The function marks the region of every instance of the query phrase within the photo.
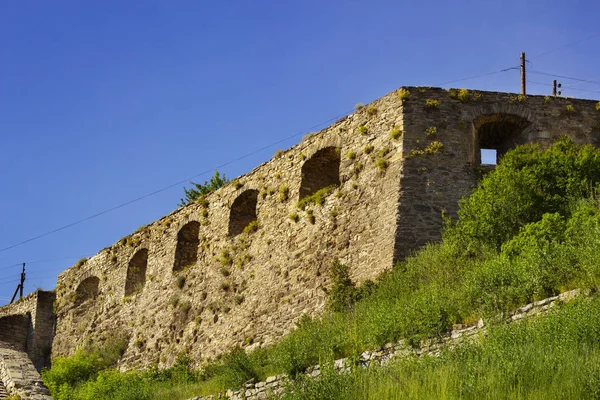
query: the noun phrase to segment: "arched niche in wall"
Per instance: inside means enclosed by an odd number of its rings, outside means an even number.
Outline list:
[[[144,248],[136,252],[128,264],[125,286],[125,296],[129,296],[142,291],[146,281],[146,275],[148,255],[148,249]]]
[[[177,242],[173,267],[173,272],[177,272],[182,271],[185,267],[190,266],[196,263],[198,258],[199,236],[200,223],[196,221],[191,221],[183,226],[179,231],[177,237]]]
[[[75,293],[75,305],[80,305],[86,301],[95,299],[98,295],[99,291],[99,278],[95,276],[90,276],[82,281],[78,286]]]
[[[509,150],[521,144],[529,142],[529,132],[532,127],[531,121],[518,115],[501,113],[489,114],[478,117],[473,122],[475,146],[475,151],[473,155],[475,165],[483,164],[492,165],[496,165],[501,157]]]
[[[240,194],[234,201],[230,210],[228,232],[231,237],[242,233],[245,227],[249,225],[252,222],[257,220],[257,209],[258,191],[253,189],[249,189]]]
[[[340,148],[336,147],[326,147],[319,150],[302,165],[301,173],[302,175],[301,184],[299,192],[299,199],[309,196],[322,189],[331,186],[340,184],[339,167],[340,169]]]

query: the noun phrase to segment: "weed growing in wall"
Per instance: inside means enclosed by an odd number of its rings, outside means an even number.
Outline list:
[[[297,208],[304,210],[308,205],[313,204],[320,206],[324,203],[326,197],[330,195],[337,187],[337,185],[332,185],[321,189],[309,196],[307,196],[300,200],[297,204]]]
[[[397,140],[402,136],[402,131],[398,126],[394,126],[392,130],[390,132],[390,138]]]
[[[355,111],[360,111],[365,107],[363,103],[357,103],[354,108],[355,108]]]
[[[565,111],[568,113],[574,113],[575,111],[574,106],[570,104],[569,104],[565,107]]]
[[[429,143],[427,147],[421,150],[422,149],[414,149],[410,152],[409,157],[421,156],[422,155],[431,155],[442,151],[444,146],[442,145],[444,144],[439,141],[431,141],[433,142]]]
[[[439,108],[439,101],[435,99],[426,99],[425,104],[425,108],[429,110],[434,110]]]
[[[382,158],[378,158],[375,164],[379,170],[383,172],[384,171],[388,168],[389,164],[389,163],[386,159],[381,157]]]
[[[596,111],[600,111],[600,102],[596,103],[595,107]]]
[[[298,222],[299,218],[298,214],[297,213],[293,213],[289,215],[290,221],[291,219],[294,223]]]
[[[284,184],[279,187],[279,192],[278,199],[280,202],[284,202],[288,200],[289,198],[289,192],[290,190],[289,185],[285,184]]]
[[[431,127],[427,127],[425,132],[427,137],[429,137],[436,136],[437,132],[437,127],[435,126],[429,126]]]
[[[366,135],[368,133],[368,129],[366,125],[360,125],[357,129],[357,131],[359,134]]]
[[[377,107],[375,105],[371,104],[368,107],[367,105],[366,111],[368,115],[373,116],[377,115],[378,111]]]
[[[525,102],[527,100],[527,96],[526,96],[522,94],[517,94],[519,95],[509,95],[508,99],[508,103],[511,104],[517,104]]]
[[[257,221],[251,221],[244,229],[242,234],[249,235],[255,232],[259,229],[259,225]]]
[[[410,92],[408,89],[402,88],[397,91],[397,95],[399,99],[403,102],[409,98],[410,96]]]
[[[345,157],[349,160],[354,160],[356,157],[356,153],[353,151],[349,151],[347,152]]]

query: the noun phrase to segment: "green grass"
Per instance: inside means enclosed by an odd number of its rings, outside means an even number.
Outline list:
[[[444,351],[440,357],[408,358],[400,359],[385,367],[365,369],[359,368],[344,377],[327,370],[319,380],[298,379],[289,389],[284,399],[541,399],[583,399],[598,398],[600,391],[600,299],[594,299],[582,300],[561,307],[547,316],[514,324],[492,326],[484,341],[464,344],[453,349]]]

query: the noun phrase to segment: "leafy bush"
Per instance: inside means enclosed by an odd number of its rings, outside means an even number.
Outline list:
[[[459,220],[456,225],[449,225],[444,235],[445,240],[455,241],[459,240],[464,243],[459,246],[471,252],[482,246],[488,245],[499,249],[502,244],[517,234],[522,227],[532,222],[539,221],[545,213],[557,212],[561,215],[568,217],[570,213],[569,205],[573,199],[587,197],[600,180],[600,151],[589,145],[577,146],[569,139],[563,138],[544,151],[537,145],[523,145],[506,154],[493,172],[485,176],[471,196],[460,201]]]
[[[215,191],[229,182],[228,178],[223,174],[222,176],[216,169],[213,176],[209,181],[205,181],[204,184],[200,184],[192,182],[190,182],[193,186],[192,188],[188,189],[184,187],[185,198],[180,199],[179,207],[184,206],[198,200],[211,193]]]

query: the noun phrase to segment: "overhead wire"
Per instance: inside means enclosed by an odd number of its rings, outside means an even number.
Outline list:
[[[564,79],[572,80],[584,83],[591,83],[600,85],[600,82],[588,79],[583,79],[572,77],[561,75],[543,72],[541,71],[530,70],[528,73],[541,75],[553,77],[556,77]]]
[[[528,57],[529,60],[533,60],[535,59],[552,53],[572,46],[589,40],[598,37],[600,37],[600,33],[597,33],[587,37],[558,47],[547,51],[542,53],[540,53],[531,57]]]
[[[221,164],[215,167],[201,172],[192,176],[161,188],[133,199],[109,208],[84,218],[75,221],[46,232],[8,246],[0,249],[0,253],[58,232],[90,220],[124,207],[160,193],[177,186],[187,183],[191,180],[207,174],[214,171],[215,169],[219,169],[244,159],[296,137],[306,134],[306,130],[299,132],[274,142],[229,161]],[[327,120],[308,128],[308,131],[341,118],[349,112],[343,114]]]

